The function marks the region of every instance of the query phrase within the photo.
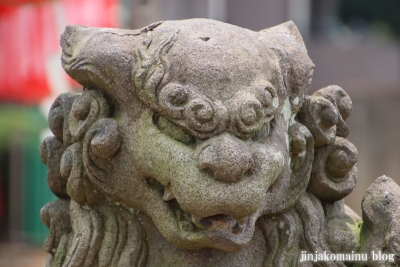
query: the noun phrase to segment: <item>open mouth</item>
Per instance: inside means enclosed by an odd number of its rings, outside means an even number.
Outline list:
[[[186,232],[195,232],[211,230],[218,231],[240,235],[245,230],[249,217],[244,218],[239,221],[235,219],[231,216],[222,214],[218,214],[211,216],[199,218],[189,212],[183,210],[176,199],[174,199],[167,201],[168,206],[173,210],[180,229]]]
[[[165,187],[155,179],[151,178],[147,178],[147,181],[150,187],[159,192],[164,202],[168,207],[174,217],[179,229],[178,235],[191,239],[196,236],[201,236],[209,240],[210,246],[228,251],[236,251],[251,240],[255,226],[255,222],[258,217],[257,213],[251,215],[243,218],[237,219],[229,215],[221,214],[217,214],[206,217],[199,217],[187,211],[183,210],[179,203],[171,191],[169,186]]]

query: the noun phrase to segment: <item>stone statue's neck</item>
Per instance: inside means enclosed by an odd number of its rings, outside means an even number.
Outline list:
[[[167,241],[157,229],[150,217],[143,213],[139,213],[138,215],[143,224],[146,234],[146,238],[148,245],[148,255],[147,266],[151,267],[155,266],[174,267],[181,267],[194,266],[198,267],[209,266],[221,267],[226,266],[248,266],[261,267],[266,253],[266,246],[264,238],[259,228],[256,227],[253,239],[244,248],[237,252],[230,253],[215,249],[210,248],[197,250],[185,250],[177,248]]]

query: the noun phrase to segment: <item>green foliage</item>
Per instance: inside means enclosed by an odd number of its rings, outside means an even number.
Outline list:
[[[40,111],[37,107],[13,105],[0,105],[0,149],[8,146],[11,140],[19,142],[29,141],[31,137],[35,136],[37,139],[42,130],[47,126],[46,120]]]

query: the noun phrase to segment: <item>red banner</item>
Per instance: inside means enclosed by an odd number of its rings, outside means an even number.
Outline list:
[[[35,4],[42,3],[49,0],[0,0],[0,6],[16,6],[28,3],[33,3]]]
[[[32,104],[37,104],[52,91],[50,80],[55,64],[61,64],[59,57],[60,52],[59,37],[66,25],[71,24],[79,24],[100,27],[118,27],[117,11],[118,5],[118,0],[71,0],[49,1],[38,5],[28,4],[15,7],[9,7],[1,6],[2,2],[6,3],[8,1],[0,0],[0,37],[0,102],[12,102]]]

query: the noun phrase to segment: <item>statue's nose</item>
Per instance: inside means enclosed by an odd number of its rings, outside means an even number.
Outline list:
[[[252,169],[254,162],[251,154],[244,143],[240,139],[228,134],[224,134],[207,140],[203,145],[199,157],[199,167],[203,170],[208,170],[212,172],[216,180],[227,183],[232,183],[240,181],[246,172]]]
[[[89,31],[89,28],[85,26],[79,25],[68,25],[62,35],[61,34],[60,44],[63,49],[63,52],[68,54],[72,56],[73,52],[73,49],[76,44],[75,43],[81,40],[84,36],[82,36],[81,32],[88,31]]]

